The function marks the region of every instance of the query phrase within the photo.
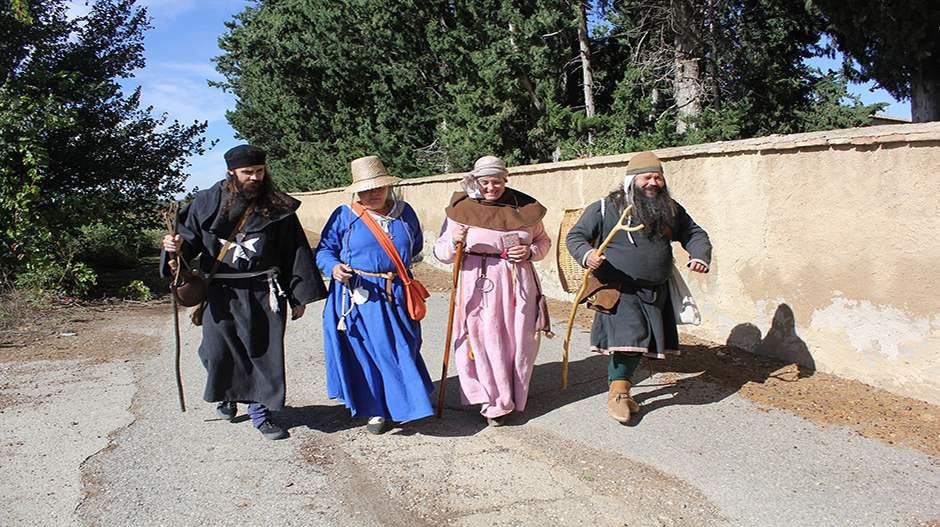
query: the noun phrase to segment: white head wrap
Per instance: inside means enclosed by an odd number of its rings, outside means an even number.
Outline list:
[[[483,156],[477,160],[472,171],[463,178],[463,187],[467,192],[469,197],[473,199],[483,199],[483,195],[476,178],[483,177],[499,177],[505,181],[508,180],[508,170],[503,162],[500,158],[493,156]]]

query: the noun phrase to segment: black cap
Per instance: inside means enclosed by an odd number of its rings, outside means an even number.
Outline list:
[[[245,144],[237,146],[231,149],[223,155],[229,170],[233,170],[238,168],[265,164],[266,153],[263,149],[250,145]]]

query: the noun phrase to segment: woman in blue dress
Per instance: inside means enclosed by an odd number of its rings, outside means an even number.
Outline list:
[[[328,396],[344,403],[351,411],[353,417],[368,417],[367,430],[375,435],[387,430],[392,422],[411,421],[433,414],[429,396],[434,387],[419,351],[422,341],[420,324],[408,317],[403,287],[394,264],[364,220],[350,206],[342,205],[334,211],[323,230],[316,254],[317,267],[332,278],[323,316]],[[403,201],[390,199],[389,188],[402,180],[389,174],[378,157],[368,156],[351,162],[353,184],[346,190],[356,194],[365,214],[371,214],[393,243],[406,267],[410,267],[413,255],[420,253],[423,246],[422,230],[413,208]]]

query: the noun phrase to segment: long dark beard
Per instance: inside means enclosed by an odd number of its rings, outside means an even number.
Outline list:
[[[232,182],[234,189],[234,197],[245,204],[249,203],[264,194],[266,190],[266,186],[262,183],[250,187],[240,181],[236,178],[232,178]]]
[[[665,227],[674,228],[675,214],[674,203],[666,187],[662,187],[661,191],[654,197],[649,197],[642,188],[634,184],[634,208],[632,212],[636,221],[644,224],[644,231],[648,238],[665,233]]]
[[[228,199],[225,199],[222,205],[221,214],[224,216],[228,216],[232,210],[239,211],[245,210],[249,204],[257,198],[262,197],[266,194],[266,185],[262,184],[254,188],[248,188],[238,180],[236,176],[230,174],[227,175]],[[256,203],[256,209],[261,209],[259,208]],[[263,198],[257,201],[263,201]]]

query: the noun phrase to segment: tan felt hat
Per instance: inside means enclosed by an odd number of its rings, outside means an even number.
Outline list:
[[[627,167],[627,175],[632,175],[650,172],[657,172],[662,173],[663,171],[662,165],[660,160],[656,155],[649,151],[646,151],[635,154],[630,160]]]
[[[353,160],[350,164],[353,183],[345,190],[355,193],[382,187],[395,185],[401,182],[401,178],[390,175],[384,166],[381,160],[376,156],[367,156]]]

